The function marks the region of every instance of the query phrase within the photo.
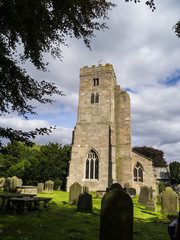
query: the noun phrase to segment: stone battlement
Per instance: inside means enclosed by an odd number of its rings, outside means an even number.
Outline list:
[[[107,72],[112,72],[113,76],[116,77],[114,71],[112,64],[106,63],[105,67],[104,65],[103,67],[102,64],[97,65],[99,66],[92,65],[92,67],[84,66],[84,67],[80,69],[80,75],[85,75],[89,74],[88,75],[92,73],[93,74],[97,72],[100,72],[105,70]]]

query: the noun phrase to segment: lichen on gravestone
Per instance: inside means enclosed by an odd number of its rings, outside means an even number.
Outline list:
[[[69,196],[69,202],[70,204],[74,204],[76,205],[78,204],[78,200],[79,196],[82,192],[82,186],[77,182],[73,183],[70,187]]]

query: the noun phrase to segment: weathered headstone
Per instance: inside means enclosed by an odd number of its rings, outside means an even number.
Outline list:
[[[79,196],[82,192],[82,187],[79,183],[75,182],[75,183],[71,185],[69,195],[69,202],[70,204],[74,204],[76,205],[78,204],[78,200]]]
[[[9,192],[10,190],[10,184],[12,180],[13,179],[9,177],[7,178],[6,179],[4,185],[4,191],[5,191]]]
[[[143,205],[141,206],[146,206],[147,201],[150,199],[151,199],[151,195],[150,188],[146,186],[141,186],[140,191],[139,199],[138,200],[138,204]]]
[[[22,185],[22,179],[17,178],[19,177],[13,176],[11,181],[10,182],[10,187],[9,191],[12,192],[16,192],[16,188],[19,187],[23,186]]]
[[[83,193],[87,192],[88,194],[89,192],[89,187],[87,186],[83,186]]]
[[[154,199],[149,199],[146,204],[146,210],[152,211],[156,212],[157,211],[156,202]]]
[[[6,179],[2,177],[1,179],[0,177],[0,189],[4,187],[5,180]]]
[[[123,188],[119,183],[115,183],[111,185],[111,187],[106,189],[106,193],[107,192],[110,190],[116,189],[117,190],[121,190],[126,192],[126,188]]]
[[[102,200],[101,207],[100,228],[100,240],[132,240],[133,238],[133,203],[131,198],[128,194],[121,190],[117,190],[116,189],[112,190],[109,190],[104,196]]]
[[[22,186],[22,179],[20,179],[15,176],[11,178],[10,177],[6,178],[4,185],[4,189],[5,191],[16,192],[17,189],[15,188]]]
[[[86,192],[81,194],[80,193],[78,200],[77,210],[83,212],[92,212],[92,195]]]
[[[127,187],[126,190],[127,193],[131,196],[136,196],[136,189],[131,187]]]
[[[44,183],[38,183],[37,188],[37,193],[42,193],[44,189]]]
[[[162,194],[161,199],[161,213],[173,214],[177,214],[178,210],[177,212],[178,204],[178,195],[169,187],[168,186]]]
[[[49,180],[50,181],[46,181],[45,184],[45,192],[48,193],[53,193],[54,183],[53,181]]]

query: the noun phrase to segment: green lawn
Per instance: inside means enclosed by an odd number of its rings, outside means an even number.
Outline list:
[[[54,198],[49,202],[49,208],[45,209],[41,205],[38,213],[32,212],[27,212],[23,214],[0,213],[0,240],[9,240],[11,239],[15,240],[99,240],[100,211],[101,203],[101,199],[97,199],[95,193],[92,193],[93,197],[93,214],[76,212],[76,206],[68,204],[68,200],[69,192],[55,191],[53,194],[38,194],[38,196],[50,197]],[[137,205],[137,198],[133,198],[134,206],[134,240],[168,240],[170,239],[167,232],[167,226],[171,218],[175,218],[175,216],[169,217],[169,218],[165,215],[160,214],[160,205],[158,205],[158,212],[154,212],[146,211],[144,207]]]

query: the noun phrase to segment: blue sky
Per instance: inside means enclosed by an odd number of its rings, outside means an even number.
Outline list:
[[[109,29],[102,31],[95,31],[96,37],[91,40],[92,52],[85,46],[82,40],[72,39],[67,39],[68,47],[62,47],[63,56],[63,60],[53,59],[47,53],[44,57],[49,63],[48,72],[39,72],[28,62],[25,67],[28,73],[33,77],[39,80],[48,80],[55,83],[63,92],[67,96],[52,96],[56,103],[49,105],[43,105],[36,102],[31,102],[36,108],[38,115],[33,116],[29,116],[29,120],[25,120],[14,113],[8,116],[0,118],[0,125],[26,130],[32,130],[37,127],[46,127],[56,125],[56,128],[50,136],[39,136],[35,141],[41,144],[45,144],[49,142],[71,143],[72,132],[77,120],[78,97],[79,87],[79,74],[80,68],[87,66],[98,65],[98,61],[101,60],[103,65],[107,63],[112,64],[117,78],[117,82],[121,88],[129,92],[131,100],[132,134],[132,140],[133,146],[151,146],[163,150],[165,154],[165,157],[168,162],[180,160],[180,70],[180,39],[177,38],[172,28],[180,18],[180,0],[170,0],[156,1],[156,9],[153,13],[143,2],[135,4],[133,2],[125,3],[124,1],[116,0],[115,3],[119,5],[109,13],[109,19],[107,22]]]

